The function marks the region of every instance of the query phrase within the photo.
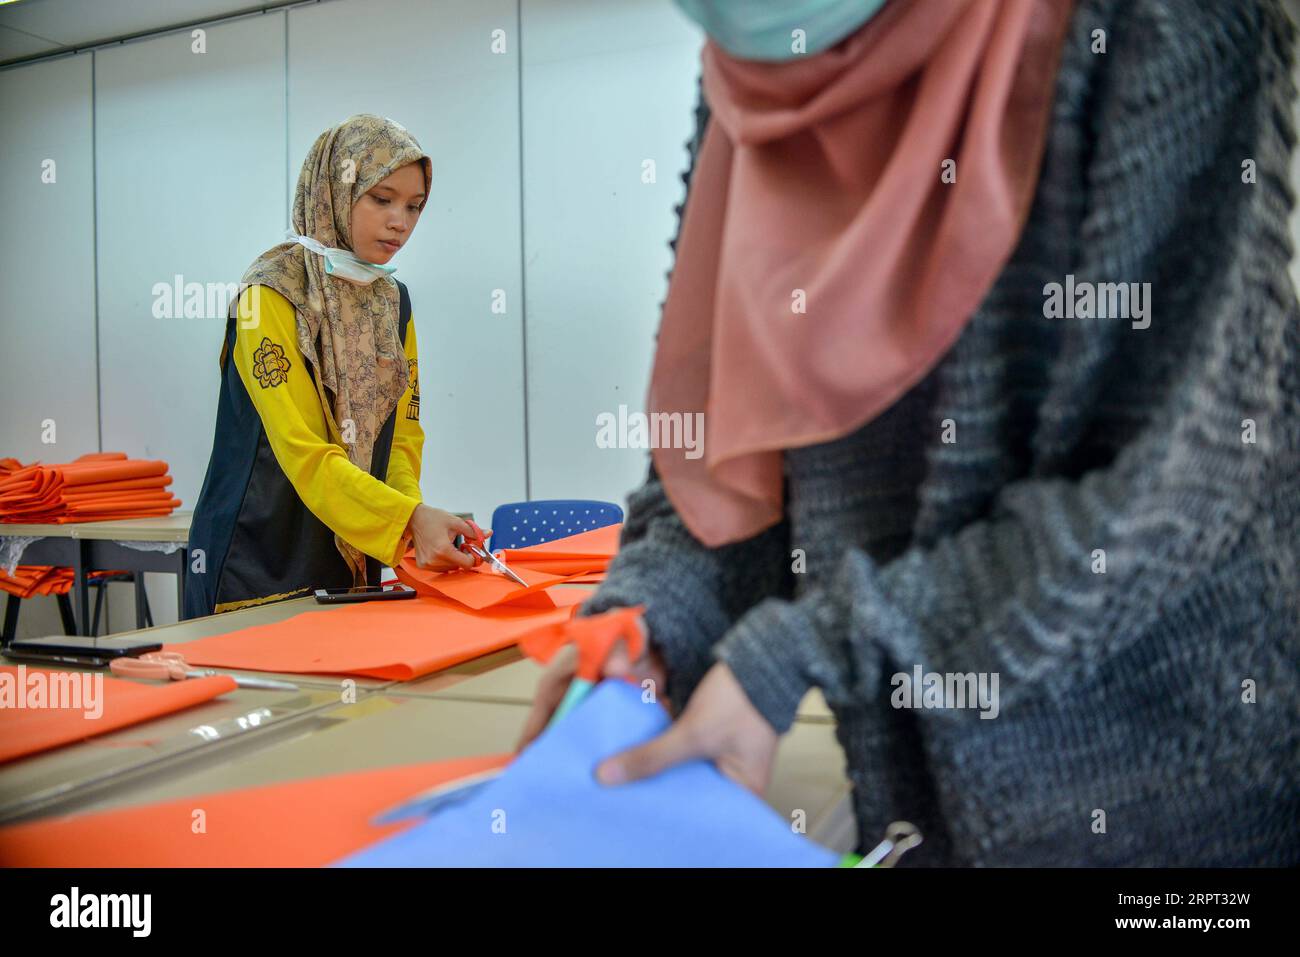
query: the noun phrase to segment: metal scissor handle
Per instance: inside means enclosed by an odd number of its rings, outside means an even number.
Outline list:
[[[453,546],[459,550],[466,551],[484,560],[487,553],[486,544],[486,538],[480,527],[471,519],[465,520],[476,536],[472,540],[461,534],[456,535],[453,541]]]
[[[461,535],[456,536],[453,543],[456,548],[462,551],[466,550],[487,564],[498,573],[511,579],[521,586],[528,587],[528,583],[521,577],[507,566],[504,561],[490,551],[486,543],[486,538],[483,532],[472,519],[466,519],[467,524],[476,532],[477,539],[473,541],[467,540],[465,536]]]
[[[901,856],[912,848],[922,843],[923,839],[919,829],[914,825],[905,821],[895,821],[887,827],[884,839],[859,862],[855,867],[893,867]]]

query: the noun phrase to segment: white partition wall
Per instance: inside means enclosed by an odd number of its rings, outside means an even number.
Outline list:
[[[284,13],[277,13],[210,27],[199,42],[189,32],[167,35],[96,53],[96,87],[100,364],[103,449],[168,460],[184,509],[195,505],[211,450],[219,381],[218,358],[225,326],[226,284],[237,283],[249,262],[283,235],[285,210]],[[150,576],[149,598],[155,622],[176,620],[174,579]]]
[[[57,462],[97,448],[99,423],[95,326],[92,76],[92,56],[87,54],[0,73],[0,207],[4,225],[0,232],[0,384],[0,456]],[[23,635],[54,634],[62,630],[53,598],[28,600],[18,623]]]
[[[0,73],[0,204],[4,225],[0,232],[0,324],[3,328],[0,361],[0,456],[56,462],[99,448],[95,320],[91,55],[87,54]]]
[[[207,28],[201,53],[189,32],[167,35],[96,53],[100,366],[104,449],[124,451],[133,456],[165,458],[171,465],[176,495],[193,508],[211,449],[219,379],[218,360],[225,323],[221,284],[237,282],[250,261],[283,235],[285,206],[284,13],[276,13]],[[190,307],[192,282],[203,288],[202,314]],[[176,301],[176,276],[181,276],[182,296]]]
[[[619,502],[644,479],[649,457],[645,449],[597,448],[596,422],[598,414],[642,411],[671,254],[667,244],[676,226],[673,208],[684,196],[685,142],[692,133],[701,34],[667,1],[644,0],[598,3],[587,0],[550,0],[523,4],[524,221],[527,304],[529,458],[532,498],[590,498]]]
[[[292,10],[289,16],[289,173],[294,183],[307,150],[322,131],[352,114],[367,112],[391,117],[412,132],[432,158],[434,175],[430,198],[410,241],[394,260],[398,277],[410,288],[420,356],[421,422],[426,434],[422,481],[425,502],[454,511],[471,511],[486,524],[495,504],[525,498],[523,443],[524,414],[520,240],[517,10],[515,0],[388,0],[382,3],[348,0]],[[503,304],[504,312],[493,312],[494,301]]]

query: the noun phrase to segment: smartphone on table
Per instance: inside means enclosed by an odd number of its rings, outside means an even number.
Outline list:
[[[385,585],[335,589],[315,589],[315,598],[318,603],[326,604],[409,599],[416,597],[417,592],[404,584],[393,582]]]
[[[106,667],[114,658],[140,655],[161,650],[163,643],[130,636],[112,637],[75,636],[59,635],[14,640],[0,649],[7,658],[57,664],[96,667]]]

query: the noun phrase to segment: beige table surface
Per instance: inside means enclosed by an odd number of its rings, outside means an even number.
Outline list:
[[[126,541],[188,542],[192,511],[176,511],[167,516],[80,523],[4,524],[0,525],[0,536],[45,537],[58,537]]]
[[[532,701],[543,667],[530,659],[523,658],[517,649],[512,648],[441,672],[395,685],[388,690],[394,694],[437,697],[458,700],[527,704]],[[834,719],[820,692],[814,689],[801,701],[796,718],[800,721],[833,724]]]
[[[191,709],[0,767],[0,822],[123,806],[334,773],[507,751],[514,746],[541,669],[511,648],[406,683],[355,678],[355,703],[342,703],[343,676],[269,675],[251,672],[226,673],[279,678],[297,683],[298,692],[237,691]],[[800,708],[799,720],[781,742],[768,801],[786,817],[800,810],[814,839],[843,814],[848,786],[832,720],[819,696],[809,696]],[[334,609],[304,598],[134,632],[170,645],[282,619],[304,612]]]
[[[367,693],[393,684],[392,680],[345,676],[282,674],[215,668],[216,672],[237,677],[272,678],[296,684],[297,690],[240,689],[183,711],[0,765],[0,823],[39,813],[50,813],[76,806],[81,794],[156,768],[171,769],[179,762],[198,760],[216,746],[228,750],[228,739],[280,733],[285,722],[342,702],[345,695],[358,700]],[[165,644],[180,643],[256,625],[280,621],[306,611],[332,610],[343,606],[318,604],[312,599],[297,599],[111,636],[115,639],[130,635]],[[73,670],[33,661],[28,666]],[[23,663],[13,659],[0,659],[9,664]]]
[[[114,639],[134,636],[165,644],[181,643],[228,633],[240,629],[283,621],[302,613],[319,611],[330,612],[347,606],[317,603],[314,598],[306,597],[240,609],[222,614],[190,619],[168,625],[112,634]],[[345,680],[350,680],[359,688],[376,689],[394,684],[393,680],[347,675],[307,675],[292,673],[257,672],[218,668],[219,672],[250,677],[262,676],[291,681],[301,686],[337,690],[341,689]]]
[[[139,775],[127,786],[107,790],[79,805],[78,811],[102,810],[338,773],[511,751],[527,713],[526,705],[397,695],[385,690],[365,695],[354,704],[332,706],[310,715],[310,726],[297,735],[249,739],[246,747],[213,754],[202,764],[182,774],[165,768],[154,775]],[[843,757],[832,726],[802,722],[782,738],[767,801],[789,820],[796,810],[802,811],[809,835],[816,838],[819,827],[829,820],[849,787],[843,772]]]
[[[231,751],[254,737],[272,740],[297,718],[340,704],[337,690],[311,689],[276,691],[241,688],[192,707],[78,742],[0,765],[0,823],[65,811],[79,806],[85,795],[109,785],[118,785],[148,773],[175,773],[175,769],[220,751]],[[357,701],[367,692],[359,691]]]
[[[443,697],[451,699],[508,703],[531,703],[543,667],[529,659],[524,658],[517,648],[510,648],[436,673],[396,684],[390,688],[391,693]],[[797,711],[796,720],[834,724],[834,719],[820,691],[813,689],[802,701]],[[556,587],[582,588],[593,592],[596,586],[567,584]]]

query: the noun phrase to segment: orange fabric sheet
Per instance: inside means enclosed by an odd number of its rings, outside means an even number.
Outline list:
[[[84,496],[98,491],[103,493],[136,490],[154,490],[164,488],[172,483],[172,477],[168,474],[97,483],[93,488],[93,492],[81,487],[71,488],[66,494],[70,496]]]
[[[542,607],[508,604],[475,613],[446,598],[423,596],[413,600],[372,602],[303,613],[281,622],[251,627],[216,636],[169,646],[164,650],[179,652],[193,665],[287,673],[356,675],[399,680],[416,678],[513,645],[519,636],[541,625],[565,620],[586,594],[572,590],[562,590],[554,596],[541,595],[551,604]]]
[[[75,577],[72,568],[48,566],[17,565],[12,575],[0,570],[0,590],[20,598],[28,598],[36,595],[67,594],[73,586]]]
[[[596,583],[604,580],[604,574],[610,561],[617,552],[623,525],[619,523],[575,535],[520,549],[503,549],[500,554],[510,567],[517,570],[531,570],[561,576],[574,583]]]
[[[504,549],[500,552],[507,564],[521,573],[531,570],[564,577],[565,582],[573,584],[598,584],[604,581],[609,562],[618,551],[623,524],[619,523],[575,535],[520,549]]]
[[[580,574],[588,574],[603,570],[607,567],[609,559],[596,557],[587,558],[533,559],[518,558],[511,559],[507,556],[507,564],[513,569],[531,570],[564,577]]]
[[[31,822],[0,829],[0,865],[20,867],[305,867],[327,865],[378,840],[418,823],[417,819],[376,827],[370,819],[392,806],[427,789],[507,764],[510,755],[492,755],[342,774],[184,798],[137,807]],[[203,809],[206,832],[194,834],[194,809]]]
[[[483,565],[476,568],[439,573],[420,568],[415,563],[413,551],[408,553],[394,570],[399,580],[413,588],[422,595],[449,599],[476,611],[509,605],[542,608],[554,608],[555,604],[546,590],[551,586],[568,580],[569,576],[552,574],[523,567],[513,570],[529,584],[525,587]]]
[[[10,458],[0,462],[0,523],[70,523],[168,515],[182,503],[167,488],[171,481],[166,462],[129,459],[123,452],[90,453],[70,463],[49,465],[35,464],[24,466]]]
[[[0,763],[61,746],[184,709],[236,689],[235,680],[228,676],[216,676],[156,684],[92,675],[103,679],[102,712],[98,718],[88,717],[82,708],[14,707],[7,700],[0,710]],[[9,687],[11,693],[24,694],[23,685],[30,689],[34,675],[44,675],[39,679],[47,689],[47,703],[55,687],[49,684],[49,675],[65,673],[39,668],[0,665],[0,681]]]
[[[619,523],[521,549],[502,549],[500,554],[513,571],[530,584],[525,588],[484,566],[469,570],[438,573],[419,568],[415,563],[413,551],[409,551],[394,571],[399,580],[423,594],[450,598],[474,609],[485,609],[504,603],[517,603],[523,598],[560,582],[591,583],[602,581],[610,559],[617,553],[623,526]]]
[[[620,535],[623,527],[622,522],[570,536],[523,548],[501,550],[508,565],[517,560],[527,562],[563,559],[611,558],[618,552]]]

